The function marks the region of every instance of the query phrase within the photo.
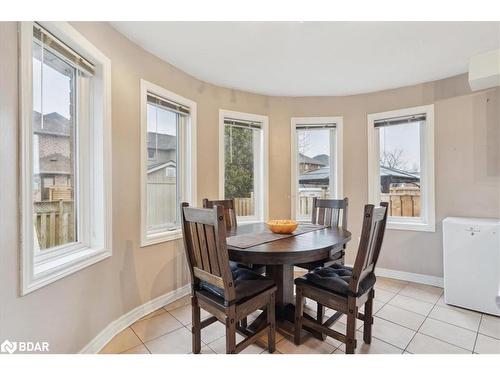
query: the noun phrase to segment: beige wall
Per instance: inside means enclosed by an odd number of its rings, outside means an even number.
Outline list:
[[[492,217],[500,215],[500,160],[499,89],[473,94],[469,92],[465,75],[437,82],[370,94],[345,97],[293,98],[267,97],[219,87],[199,81],[151,55],[129,41],[105,23],[78,23],[72,24],[112,60],[113,172],[113,256],[99,263],[49,285],[23,297],[19,297],[17,178],[18,95],[17,84],[17,24],[0,22],[0,54],[3,60],[0,75],[0,177],[2,214],[0,218],[0,340],[49,340],[53,352],[77,352],[103,329],[107,324],[135,307],[185,284],[188,278],[179,241],[139,249],[139,80],[143,78],[198,102],[198,200],[204,197],[216,197],[218,193],[218,108],[270,115],[270,217],[288,217],[290,213],[290,116],[344,116],[344,192],[350,199],[350,222],[354,237],[348,253],[348,261],[352,261],[359,232],[362,207],[367,198],[366,114],[422,104],[436,103],[436,199],[437,233],[388,231],[380,265],[382,267],[437,276],[442,275],[441,218],[451,215]]]

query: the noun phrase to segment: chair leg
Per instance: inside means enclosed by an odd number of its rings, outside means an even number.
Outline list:
[[[347,321],[346,344],[346,354],[354,354],[356,346],[356,335],[355,337],[356,329],[357,311],[356,302],[355,298],[348,297],[348,304]]]
[[[192,350],[194,354],[199,354],[201,350],[201,325],[200,308],[196,297],[191,297],[192,315]]]
[[[243,318],[239,323],[241,328],[247,328],[248,323],[247,318],[248,317]]]
[[[296,292],[295,317],[295,322],[294,341],[295,345],[300,345],[301,341],[301,336],[302,324],[304,305],[304,299],[301,287],[297,285]]]
[[[236,332],[235,307],[231,306],[229,309],[228,314],[226,318],[226,354],[236,354]]]
[[[364,328],[363,339],[366,344],[370,344],[371,343],[372,335],[373,313],[373,303],[374,293],[373,289],[369,292],[370,294],[365,304],[364,313]]]
[[[276,333],[275,314],[275,293],[271,293],[269,301],[267,308],[267,321],[269,325],[268,338],[268,349],[269,353],[273,353],[275,350]]]
[[[319,303],[317,303],[317,315],[316,319],[319,324],[321,324],[323,323],[324,311],[325,310],[323,305]],[[321,334],[321,338],[323,341],[326,340],[326,336],[325,334]]]

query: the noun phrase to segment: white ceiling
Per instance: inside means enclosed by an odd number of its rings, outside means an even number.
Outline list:
[[[469,58],[474,54],[500,47],[500,23],[492,22],[152,22],[112,22],[112,26],[140,46],[196,78],[221,86],[268,95],[285,96],[312,96],[357,94],[410,85],[444,78],[467,72]]]

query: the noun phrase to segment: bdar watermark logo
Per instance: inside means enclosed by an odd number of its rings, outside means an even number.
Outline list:
[[[9,340],[5,340],[0,346],[0,351],[4,353],[6,353],[13,354],[17,349],[17,343],[15,342],[10,342]]]
[[[42,352],[49,352],[49,343],[45,341],[39,341],[35,342],[29,341],[25,341],[13,342],[7,339],[0,344],[0,352],[3,353],[13,354],[17,352],[25,353]]]

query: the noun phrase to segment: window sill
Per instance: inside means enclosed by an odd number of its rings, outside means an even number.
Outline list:
[[[255,219],[247,220],[242,220],[238,219],[238,225],[254,224],[261,223],[264,221],[262,220]]]
[[[22,294],[25,295],[42,287],[74,273],[85,268],[105,259],[112,255],[111,249],[82,248],[81,250],[69,253],[69,254],[52,259],[37,263],[34,266],[34,273],[32,278],[27,284],[23,286]]]
[[[182,231],[181,229],[177,229],[172,231],[159,233],[154,235],[145,236],[145,238],[141,239],[141,243],[140,248],[145,247],[166,242],[182,239]]]
[[[433,223],[414,222],[392,221],[391,222],[390,217],[387,222],[386,229],[395,230],[417,231],[430,232],[435,232],[435,224]]]
[[[300,224],[305,224],[309,223],[310,225],[311,221],[311,217],[300,217],[293,219],[296,221]]]

